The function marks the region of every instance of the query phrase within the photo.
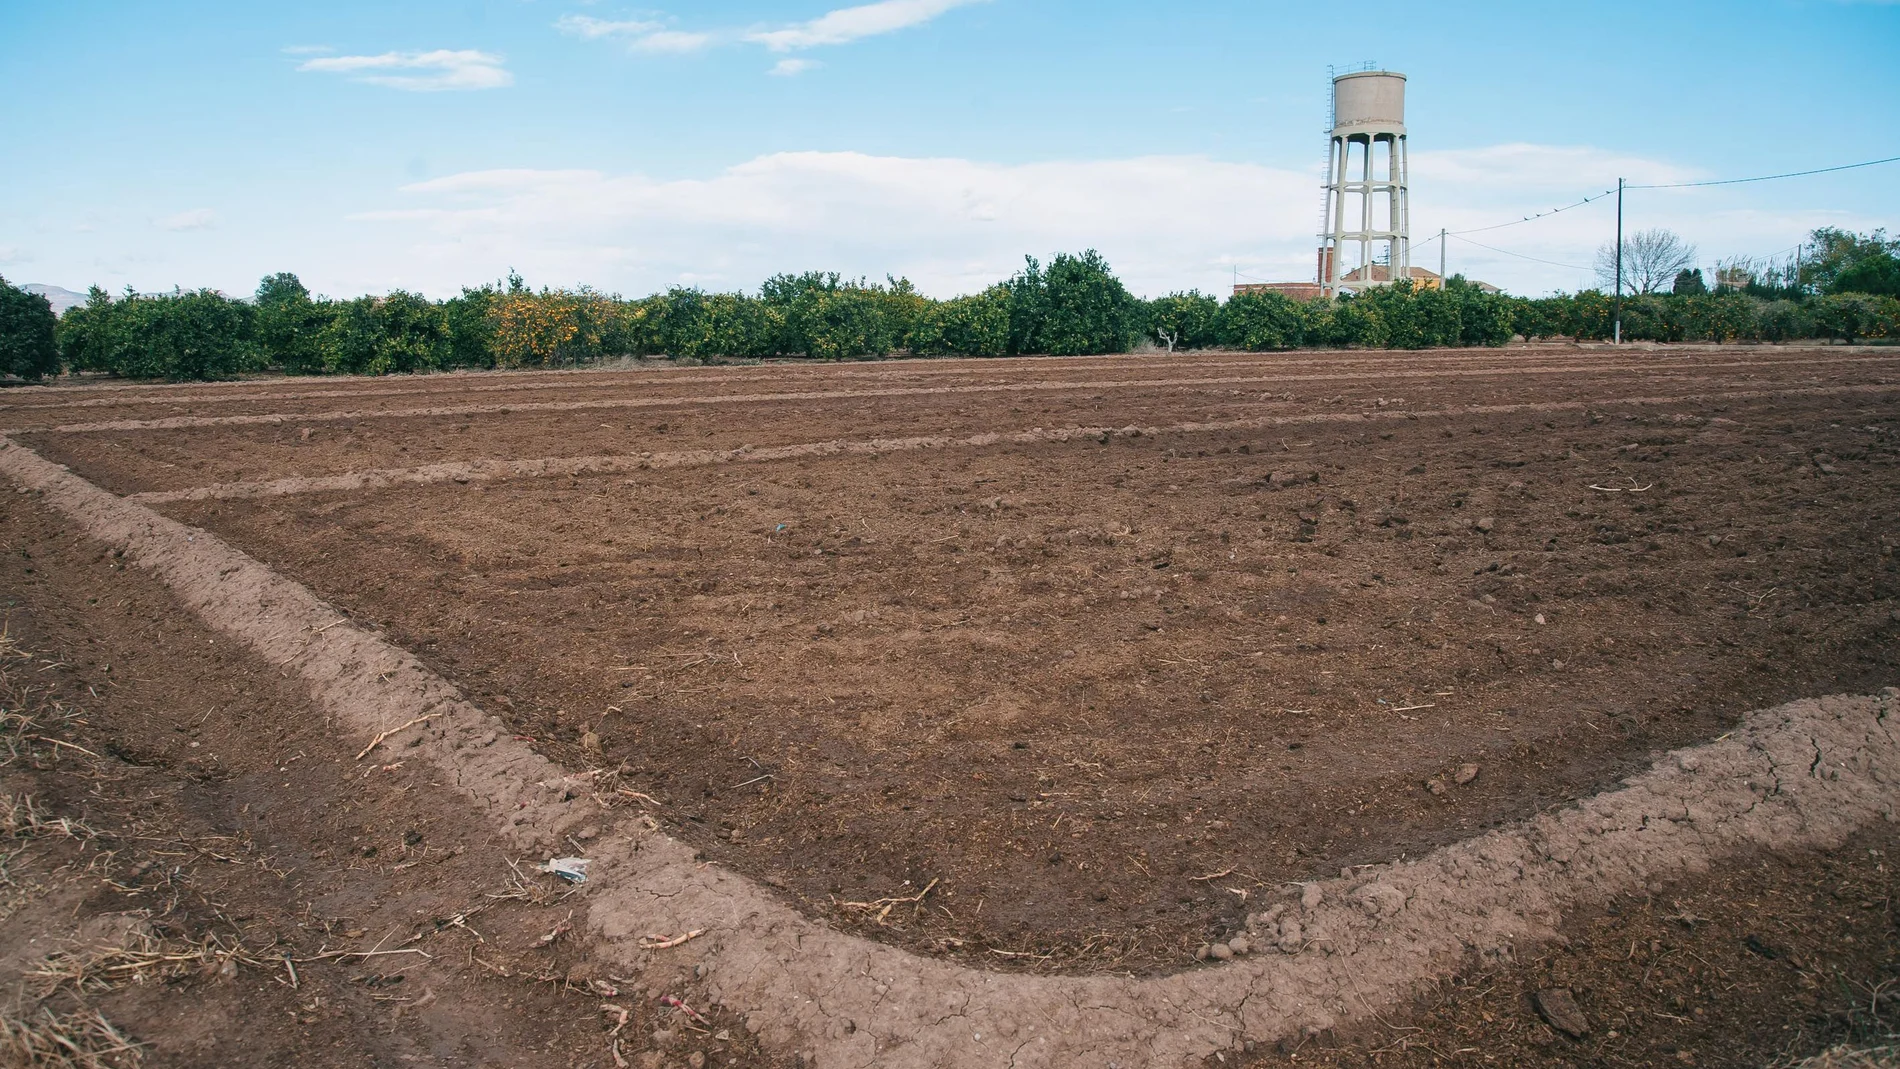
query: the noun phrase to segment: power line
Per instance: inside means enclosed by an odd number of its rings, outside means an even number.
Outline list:
[[[1684,188],[1753,183],[1870,167],[1900,161],[1900,156],[1830,167],[1758,177],[1681,183],[1629,184],[1624,186],[1624,190]],[[1524,224],[1577,208],[1614,194],[1616,190],[1612,188],[1558,208],[1509,221],[1482,227],[1450,232],[1454,236],[1483,232]]]
[[[1460,241],[1494,252],[1544,264],[1582,271],[1588,271],[1593,269],[1573,264],[1552,261],[1487,245],[1461,236]],[[1460,235],[1454,233],[1449,235],[1456,237]]]
[[[1900,162],[1900,156],[1882,159],[1803,171],[1747,178],[1663,184],[1629,185],[1625,189],[1658,189],[1698,187],[1750,183],[1841,171]]]
[[[1594,195],[1587,196],[1576,202],[1544,212],[1535,214],[1507,222],[1455,232],[1449,232],[1451,236],[1483,232],[1513,226],[1547,217],[1585,205],[1613,194],[1617,191],[1613,188]]]

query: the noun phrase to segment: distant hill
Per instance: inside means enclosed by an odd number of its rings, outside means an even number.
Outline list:
[[[25,292],[46,296],[55,315],[61,315],[69,308],[84,304],[87,298],[85,293],[76,292],[56,285],[33,283],[28,283],[18,286]]]

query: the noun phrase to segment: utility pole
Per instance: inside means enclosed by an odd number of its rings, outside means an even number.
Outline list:
[[[1615,260],[1615,294],[1613,304],[1613,344],[1620,344],[1620,317],[1622,277],[1623,198],[1625,179],[1619,177],[1617,191],[1617,210]]]
[[[1447,231],[1442,227],[1439,237],[1441,247],[1440,270],[1440,286],[1443,287],[1446,274],[1446,253],[1445,248]]]

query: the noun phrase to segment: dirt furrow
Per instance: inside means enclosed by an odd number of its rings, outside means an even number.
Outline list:
[[[1398,408],[1178,423],[1160,427],[1074,427],[988,432],[963,437],[941,435],[825,441],[776,446],[523,459],[454,461],[404,468],[373,469],[329,475],[232,482],[172,490],[138,492],[126,496],[146,504],[219,499],[237,499],[434,484],[615,473],[733,463],[763,463],[832,456],[869,455],[919,450],[989,447],[1000,444],[1030,445],[1134,434],[1171,436],[1316,424],[1493,416],[1540,412],[1582,411],[1598,407],[1657,406],[1735,402],[1774,396],[1834,396],[1888,392],[1888,385],[1717,391],[1673,396],[1641,396],[1570,402],[1558,401],[1416,410]]]
[[[1152,979],[1002,975],[942,963],[827,930],[736,875],[699,863],[688,847],[592,804],[585,779],[565,776],[419,662],[327,608],[314,595],[213,537],[104,492],[17,445],[0,440],[0,471],[166,582],[208,623],[303,677],[316,703],[365,738],[416,720],[407,753],[437,766],[472,807],[525,847],[558,842],[572,831],[594,845],[584,919],[603,952],[656,986],[695,975],[707,1001],[736,1010],[762,1039],[819,1066],[1058,1066],[1087,1059],[1181,1067],[1249,1041],[1268,1040],[1390,1012],[1472,950],[1497,951],[1547,938],[1575,906],[1700,869],[1739,850],[1833,845],[1869,822],[1893,819],[1900,744],[1890,726],[1896,696],[1808,700],[1757,713],[1720,741],[1673,753],[1622,788],[1408,862],[1372,866],[1259,902],[1227,963]],[[678,949],[642,949],[644,935],[704,930]]]
[[[1364,381],[1362,373],[1346,373],[1079,381],[1048,380],[970,385],[848,390],[783,391],[691,397],[651,397],[449,405],[386,410],[356,409],[290,413],[252,413],[209,416],[177,416],[143,420],[127,419],[73,423],[38,429],[39,433],[67,434],[277,424],[287,422],[326,422],[492,414],[632,409],[692,405],[716,406],[943,395],[969,395],[1108,390],[1152,390],[1178,387],[1259,386]],[[1653,373],[1670,369],[1650,364],[1579,365],[1535,365],[1510,368],[1511,376],[1554,376],[1615,373]],[[1382,371],[1381,379],[1397,381],[1492,377],[1500,375],[1499,369],[1432,368]],[[1696,364],[1695,372],[1736,371],[1756,366],[1786,367],[1835,361],[1781,361],[1763,365],[1735,360]],[[0,433],[14,436],[22,432],[15,428]]]

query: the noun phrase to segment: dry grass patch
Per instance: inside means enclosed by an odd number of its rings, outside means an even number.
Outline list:
[[[97,1011],[85,1009],[63,1014],[41,1005],[38,1015],[23,1017],[0,1013],[0,1065],[8,1069],[48,1068],[53,1069],[128,1069],[143,1060],[142,1045],[132,1040]]]

